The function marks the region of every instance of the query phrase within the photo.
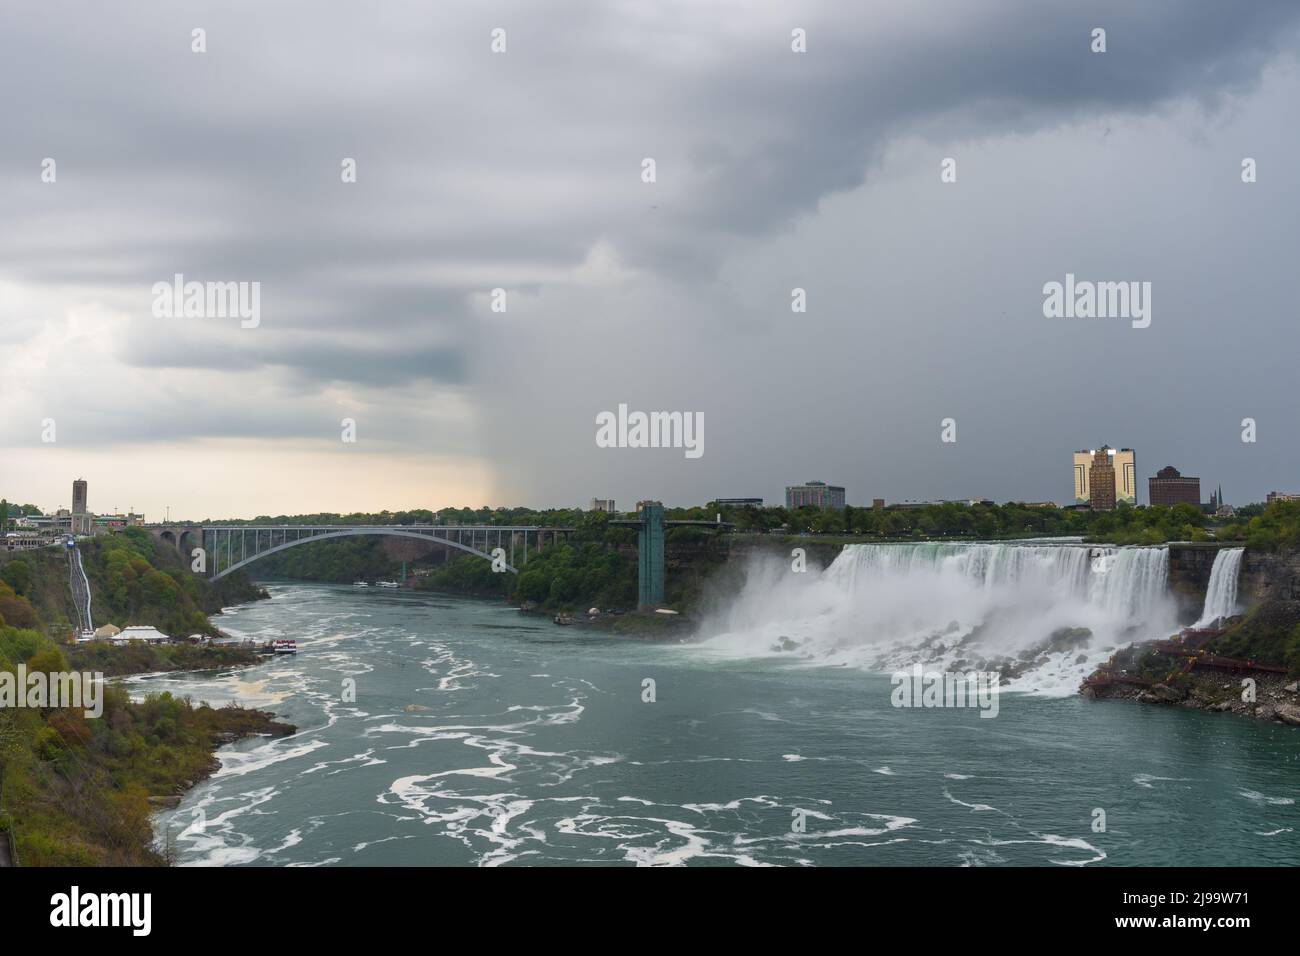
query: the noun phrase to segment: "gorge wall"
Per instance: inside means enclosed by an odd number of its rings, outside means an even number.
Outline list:
[[[1247,549],[1243,557],[1239,581],[1239,593],[1242,604],[1251,605],[1270,600],[1300,601],[1300,552],[1263,552]],[[1170,544],[1169,549],[1169,586],[1182,604],[1199,607],[1204,598],[1215,558],[1222,545],[1198,543],[1194,544]]]

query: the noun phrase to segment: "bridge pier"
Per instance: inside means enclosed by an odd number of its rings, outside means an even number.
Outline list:
[[[666,511],[661,501],[643,501],[638,503],[638,514],[636,518],[609,520],[610,525],[635,526],[638,530],[638,608],[644,610],[655,609],[665,604],[666,556],[666,527],[687,526],[705,527],[718,531],[730,531],[735,525],[721,521],[720,515],[716,522],[693,520],[666,520]]]

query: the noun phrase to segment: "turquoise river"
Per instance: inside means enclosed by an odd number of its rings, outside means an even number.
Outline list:
[[[1278,865],[1299,863],[1300,731],[1246,719],[1058,694],[1003,692],[995,720],[974,709],[892,707],[890,677],[825,656],[731,652],[727,644],[634,641],[531,617],[498,603],[325,585],[271,585],[271,600],[229,610],[219,621],[230,634],[260,640],[293,636],[300,653],[240,671],[137,677],[134,693],[166,690],[219,704],[231,700],[271,709],[300,729],[291,738],[245,740],[221,750],[222,769],[157,819],[157,836],[183,865],[538,865],[551,864],[928,865]]]

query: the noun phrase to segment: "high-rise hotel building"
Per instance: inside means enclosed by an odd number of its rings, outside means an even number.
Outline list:
[[[1110,456],[1111,449],[1104,446],[1094,452],[1088,476],[1090,507],[1095,510],[1112,510],[1116,505],[1116,470]]]
[[[1114,500],[1108,507],[1113,507],[1115,503],[1122,502],[1136,504],[1136,491],[1137,487],[1135,453],[1133,449],[1115,449],[1104,446],[1100,449],[1075,451],[1073,458],[1074,484],[1074,502],[1078,505],[1093,505],[1091,473],[1094,463],[1100,460],[1097,455],[1104,453],[1105,458],[1113,468],[1113,492]]]

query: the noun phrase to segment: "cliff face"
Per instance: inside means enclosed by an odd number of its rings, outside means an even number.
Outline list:
[[[1171,585],[1177,584],[1196,587],[1203,593],[1208,584],[1213,564],[1220,547],[1215,545],[1195,544],[1174,544],[1169,546],[1169,565]]]
[[[842,551],[844,544],[820,542],[815,538],[795,538],[773,535],[766,538],[745,537],[737,539],[723,538],[730,559],[743,561],[756,554],[770,555],[786,561],[792,560],[792,549],[803,548],[811,568],[828,567]]]
[[[1239,585],[1243,599],[1262,600],[1272,597],[1288,600],[1300,600],[1300,552],[1261,552],[1248,549],[1244,555]],[[1214,560],[1221,547],[1214,545],[1170,545],[1170,588],[1198,592],[1203,596],[1208,584]]]
[[[1239,593],[1244,604],[1277,600],[1284,601],[1300,601],[1300,552],[1285,552],[1271,553],[1246,550],[1239,582]]]
[[[1170,545],[1169,550],[1169,589],[1178,602],[1180,619],[1190,622],[1196,620],[1202,610],[1214,560],[1220,548],[1215,545]]]
[[[1241,604],[1249,606],[1277,600],[1300,601],[1300,552],[1267,553],[1249,550],[1244,553],[1239,580],[1239,593]],[[1169,587],[1177,598],[1183,615],[1200,614],[1214,561],[1222,546],[1207,544],[1188,544],[1169,546]]]

